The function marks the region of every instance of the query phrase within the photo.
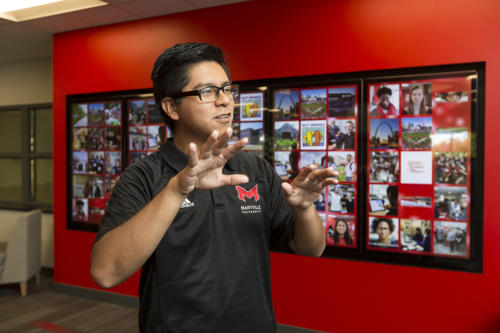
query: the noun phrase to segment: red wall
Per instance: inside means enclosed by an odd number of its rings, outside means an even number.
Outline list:
[[[150,73],[154,60],[167,47],[177,42],[204,41],[221,46],[228,55],[234,80],[238,80],[344,72],[390,68],[486,61],[486,103],[484,211],[484,273],[478,274],[321,258],[315,259],[276,253],[272,255],[273,292],[278,322],[330,332],[385,331],[434,332],[439,330],[457,332],[500,332],[500,224],[496,208],[500,178],[495,170],[500,163],[495,132],[500,121],[500,0],[337,0],[333,1],[255,0],[249,2],[99,28],[58,34],[54,38],[54,157],[55,283],[98,289],[89,276],[90,252],[94,233],[66,230],[66,174],[65,95],[70,94],[151,88]],[[136,296],[138,279],[137,275],[111,291]]]

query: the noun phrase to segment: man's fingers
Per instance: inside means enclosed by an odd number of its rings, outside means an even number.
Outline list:
[[[337,177],[339,172],[333,171],[333,169],[329,167],[329,168],[318,170],[313,171],[308,177],[310,181],[322,182],[326,178],[330,178]]]
[[[297,181],[302,181],[306,180],[310,173],[314,170],[314,166],[313,165],[309,165],[301,170],[298,175],[295,179]]]
[[[287,197],[291,195],[292,195],[293,191],[293,187],[288,183],[284,182],[280,185],[282,185],[282,189],[283,189],[285,194]]]
[[[321,182],[321,187],[323,188],[329,185],[333,185],[338,184],[338,180],[332,178],[328,178],[326,179]]]
[[[237,142],[225,148],[222,152],[223,155],[226,160],[228,160],[243,148],[248,142],[248,138],[243,138]]]
[[[247,183],[249,180],[248,176],[241,174],[234,174],[232,175],[222,175],[221,181],[221,185],[223,186],[228,185],[237,185]]]
[[[188,165],[190,168],[194,168],[197,164],[198,163],[197,148],[195,144],[194,143],[190,143],[188,147]]]
[[[220,137],[216,142],[214,147],[212,151],[212,154],[216,156],[220,155],[220,154],[227,144],[231,137],[232,133],[232,128],[229,128],[224,131]]]
[[[219,135],[218,131],[214,130],[206,141],[203,145],[200,150],[200,158],[203,159],[209,158],[211,156],[213,148],[219,136]]]

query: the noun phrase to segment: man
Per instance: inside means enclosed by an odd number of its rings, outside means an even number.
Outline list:
[[[353,175],[356,169],[356,164],[355,166],[353,159],[352,161],[352,156],[351,154],[347,154],[345,165],[346,179],[347,182],[351,182],[353,179]]]
[[[328,125],[328,138],[329,142],[328,142],[330,146],[334,146],[336,141],[336,137],[340,131],[340,129],[338,125],[337,126],[334,118]]]
[[[354,149],[355,143],[354,125],[353,121],[349,120],[345,123],[345,133],[342,132],[338,134],[336,138],[335,149]]]
[[[297,253],[313,256],[321,255],[325,246],[325,230],[313,204],[325,186],[337,183],[333,178],[337,175],[332,169],[313,170],[310,166],[303,169],[291,183],[283,183],[267,162],[253,154],[239,153],[248,141],[244,139],[225,147],[230,138],[235,98],[239,87],[231,82],[221,49],[207,44],[187,43],[170,47],[155,62],[152,76],[155,99],[167,124],[175,133],[160,150],[137,162],[125,170],[114,190],[92,252],[91,275],[98,284],[108,289],[124,281],[141,267],[139,326],[141,332],[275,332],[275,324],[270,287],[269,245],[272,237],[284,241]]]
[[[376,108],[372,109],[370,113],[371,117],[379,117],[398,116],[396,107],[392,104],[390,100],[392,95],[392,90],[385,86],[383,86],[378,89],[376,94],[379,99],[379,103]]]

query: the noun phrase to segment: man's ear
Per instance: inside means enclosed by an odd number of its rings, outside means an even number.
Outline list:
[[[175,120],[179,120],[178,107],[178,106],[174,101],[173,99],[169,97],[165,97],[162,101],[162,106],[163,112],[165,112],[171,119]]]

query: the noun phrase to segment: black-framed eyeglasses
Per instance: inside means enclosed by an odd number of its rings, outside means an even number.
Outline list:
[[[202,102],[213,102],[217,100],[219,96],[219,92],[222,90],[225,95],[234,99],[238,97],[239,91],[239,84],[229,83],[220,87],[214,86],[208,86],[195,90],[190,91],[182,92],[173,96],[172,98],[175,99],[181,98],[189,96],[198,96]]]

